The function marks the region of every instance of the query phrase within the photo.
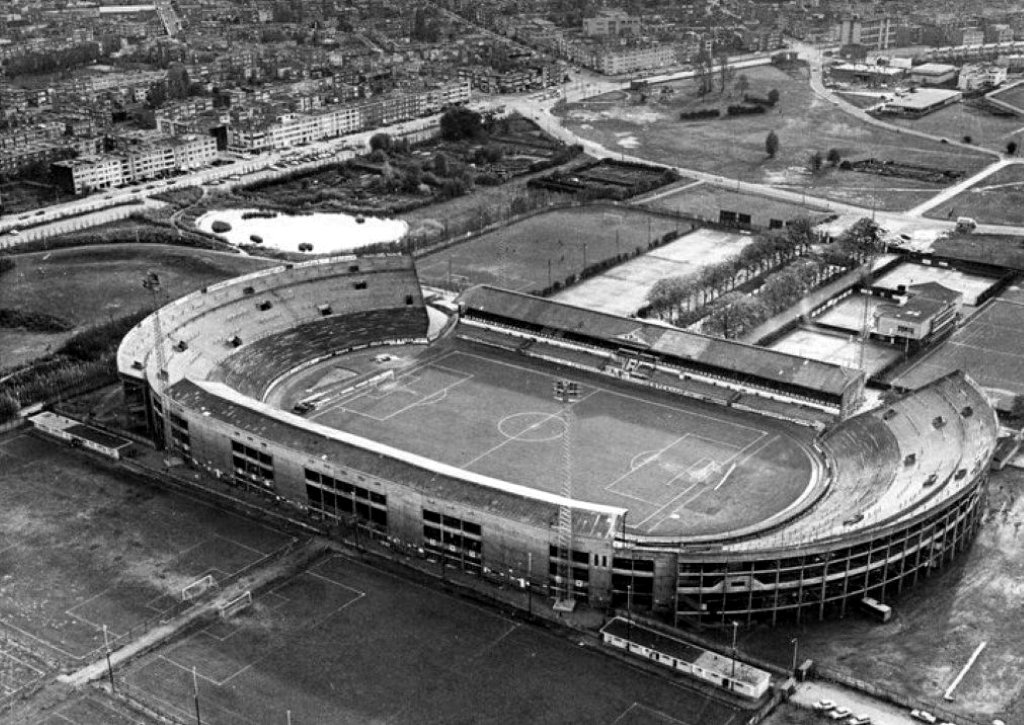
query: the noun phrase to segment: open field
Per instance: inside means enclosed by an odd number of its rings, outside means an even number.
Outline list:
[[[962,369],[968,373],[996,399],[996,405],[1003,410],[1009,410],[1016,395],[1024,394],[1024,304],[1019,300],[1011,301],[1004,295],[985,305],[944,343],[918,360],[891,381],[896,386],[915,389],[953,370]]]
[[[1005,152],[1007,142],[1014,139],[1024,123],[1024,119],[1017,117],[997,116],[973,107],[966,103],[956,103],[917,119],[886,117],[886,121],[895,125],[958,141],[962,140],[969,136],[973,144],[1001,152]]]
[[[1020,627],[1020,604],[1024,575],[1024,496],[1018,495],[1024,485],[1024,470],[1009,468],[992,474],[986,520],[972,548],[947,570],[920,582],[904,596],[892,602],[896,614],[890,623],[881,624],[857,614],[838,621],[810,622],[801,627],[786,623],[773,629],[765,625],[740,632],[739,648],[783,665],[792,651],[792,638],[798,637],[801,657],[919,700],[924,707],[940,705],[986,724],[998,717],[1009,725],[1023,723],[1024,703],[1024,628]],[[944,702],[941,696],[982,641],[988,645],[955,691],[955,702]],[[782,711],[768,723],[786,725],[792,721]],[[824,722],[819,715],[813,722]]]
[[[648,201],[644,201],[641,205],[647,208],[691,215],[717,222],[722,210],[750,215],[755,226],[766,228],[772,218],[783,222],[804,217],[816,218],[824,215],[815,207],[813,198],[807,206],[750,194],[740,193],[720,187],[703,184],[696,184],[691,186],[685,186],[669,193],[655,195]]]
[[[559,302],[618,315],[630,316],[646,305],[646,296],[653,285],[660,279],[697,273],[701,269],[736,254],[752,240],[749,235],[701,228],[686,234],[679,239],[577,284],[553,296]]]
[[[1012,165],[1001,169],[956,196],[926,212],[925,216],[938,219],[954,219],[961,216],[970,217],[981,223],[1015,225],[1024,225],[1024,165]]]
[[[630,508],[630,527],[647,534],[668,535],[716,534],[758,524],[792,504],[812,482],[810,461],[798,439],[808,433],[755,416],[681,399],[652,398],[633,387],[615,389],[613,381],[572,374],[581,384],[581,399],[573,405],[572,454],[576,499]],[[550,392],[559,370],[518,356],[506,356],[478,346],[460,343],[427,350],[413,345],[394,349],[401,366],[394,383],[341,397],[330,396],[307,418],[477,473],[555,493],[562,489],[564,419]],[[382,369],[369,352],[337,359],[282,384],[283,407],[289,408],[325,375],[336,377],[337,364],[359,373]]]
[[[1018,84],[1011,88],[1001,91],[992,97],[996,99],[1012,105],[1024,110],[1024,84]]]
[[[940,185],[849,171],[825,170],[814,175],[806,171],[807,157],[816,150],[838,149],[843,157],[855,160],[870,157],[973,173],[988,164],[989,156],[892,131],[856,119],[811,92],[806,74],[796,78],[770,66],[745,70],[753,93],[765,94],[774,87],[782,94],[778,106],[765,114],[707,121],[678,121],[678,112],[704,106],[739,103],[739,95],[721,97],[715,92],[702,104],[696,97],[692,80],[669,84],[678,90],[663,101],[654,96],[644,105],[637,105],[638,96],[620,104],[570,104],[565,114],[565,125],[584,137],[638,157],[743,180],[798,190],[804,189],[816,196],[882,209],[901,210],[922,202],[941,189]],[[773,129],[780,138],[780,149],[775,159],[766,158],[764,139]]]
[[[543,212],[506,227],[479,236],[417,260],[417,270],[421,281],[426,284],[447,281],[450,272],[453,283],[472,284],[486,283],[523,291],[538,290],[582,271],[585,267],[609,258],[647,248],[650,241],[690,225],[672,218],[626,207],[598,205]]]
[[[609,657],[436,590],[410,584],[339,555],[320,564],[256,599],[252,607],[228,621],[215,623],[134,666],[126,676],[131,692],[161,709],[188,720],[193,710],[192,667],[196,667],[203,722],[212,725],[283,723],[289,710],[294,723],[589,723],[673,723],[687,725],[739,725],[741,713],[724,704],[706,699],[674,681],[623,665]]]
[[[274,265],[270,260],[167,245],[126,244],[62,249],[16,256],[17,267],[0,277],[0,307],[45,313],[65,320],[79,329],[152,307],[153,299],[140,283],[149,270],[159,273],[162,286],[161,304],[216,281]],[[55,348],[75,331],[56,333],[35,333],[0,328],[0,348],[3,352],[0,368],[11,367],[45,353],[48,347]]]
[[[141,484],[134,484],[94,460],[68,451],[63,445],[27,435],[0,438],[0,560],[5,579],[0,597],[0,624],[53,661],[72,666],[83,664],[103,646],[103,625],[107,626],[112,640],[152,620],[181,600],[180,589],[208,572],[219,580],[282,546],[289,537],[242,519]]]

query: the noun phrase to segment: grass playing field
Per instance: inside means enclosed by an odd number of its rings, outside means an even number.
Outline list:
[[[172,501],[167,494],[145,486],[129,484],[94,461],[78,457],[58,444],[25,435],[0,440],[0,567],[4,575],[0,606],[0,623],[47,654],[48,658],[70,666],[82,665],[104,645],[103,626],[107,626],[111,641],[149,622],[181,601],[180,588],[209,572],[218,580],[246,566],[287,542],[288,537],[242,519],[187,500]]]
[[[650,241],[680,228],[681,222],[669,217],[628,208],[599,205],[545,212],[418,259],[417,268],[420,279],[426,284],[446,282],[451,275],[452,282],[467,286],[484,283],[522,291],[538,290],[605,259],[647,248]]]
[[[439,591],[411,584],[339,555],[323,562],[255,600],[253,606],[230,620],[217,622],[136,665],[122,679],[134,696],[190,722],[194,712],[192,668],[196,668],[202,722],[208,725],[268,724],[290,722],[346,724],[381,723],[671,723],[675,725],[738,725],[742,714],[727,705],[708,699],[668,679],[624,666],[609,657]]]
[[[811,463],[798,439],[808,434],[761,418],[687,400],[646,394],[644,390],[607,379],[571,373],[581,386],[581,397],[572,407],[571,443],[574,498],[629,508],[629,527],[647,534],[672,536],[717,534],[760,523],[793,503],[811,482]],[[561,492],[563,481],[562,439],[567,430],[560,404],[552,399],[552,384],[558,375],[571,374],[518,356],[505,356],[466,343],[449,343],[427,349],[413,346],[392,349],[398,372],[395,381],[380,388],[363,389],[340,397],[329,395],[309,419],[474,472],[552,492]],[[282,385],[283,408],[309,394],[315,371]],[[325,376],[335,364],[353,366],[359,372],[382,368],[369,356],[337,359],[319,370]]]
[[[994,397],[999,408],[1009,410],[1016,395],[1024,394],[1024,305],[1019,301],[1011,301],[1004,298],[991,301],[977,313],[946,342],[905,370],[892,381],[897,386],[915,389],[956,369],[963,369]]]

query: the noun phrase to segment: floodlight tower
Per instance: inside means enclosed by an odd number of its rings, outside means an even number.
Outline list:
[[[565,428],[562,438],[562,449],[564,469],[561,494],[564,500],[559,506],[558,537],[557,583],[561,589],[556,591],[555,610],[569,612],[575,609],[575,597],[572,574],[572,542],[573,538],[572,521],[573,510],[569,502],[572,498],[572,435],[574,418],[572,405],[579,400],[579,386],[577,382],[561,379],[553,383],[553,397],[562,404],[561,417]]]
[[[153,298],[154,310],[152,314],[154,334],[154,348],[158,367],[156,378],[155,392],[160,393],[164,390],[168,375],[166,360],[163,347],[164,339],[159,311],[159,295],[161,288],[161,282],[158,274],[151,270],[146,275],[141,285],[150,292]],[[165,414],[161,425],[164,435],[164,443],[167,450],[171,449],[171,438],[168,418]],[[163,411],[164,402],[160,408]]]

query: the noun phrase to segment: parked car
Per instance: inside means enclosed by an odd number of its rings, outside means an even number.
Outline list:
[[[871,725],[871,718],[867,716],[861,715],[853,716],[847,721],[847,725]]]
[[[842,707],[837,707],[837,708],[828,713],[828,717],[834,720],[843,720],[850,716],[851,712],[848,708]]]
[[[936,725],[937,721],[936,717],[927,711],[918,709],[915,709],[910,712],[911,717],[922,722],[927,723],[930,725]]]
[[[818,702],[813,705],[814,709],[820,712],[826,712],[832,710],[836,708],[836,704],[830,700],[826,699]]]

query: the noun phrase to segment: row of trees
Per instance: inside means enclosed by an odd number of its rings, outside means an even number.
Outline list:
[[[767,276],[755,294],[728,293],[719,298],[703,321],[702,328],[705,333],[732,339],[740,337],[769,319],[798,303],[809,293],[830,279],[869,260],[884,249],[880,228],[872,219],[864,218],[855,223],[821,253],[812,253]]]
[[[814,234],[808,219],[797,219],[785,230],[773,230],[757,236],[737,254],[718,263],[705,267],[697,273],[686,276],[675,276],[658,280],[649,292],[647,298],[649,313],[674,320],[684,317],[689,318],[697,311],[740,286],[807,253],[814,240]]]

